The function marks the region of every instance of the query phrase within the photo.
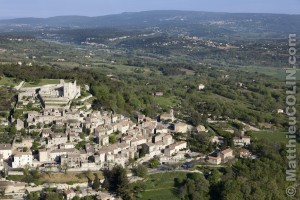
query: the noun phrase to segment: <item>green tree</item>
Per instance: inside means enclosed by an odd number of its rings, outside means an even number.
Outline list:
[[[95,172],[94,176],[95,176],[92,187],[94,190],[98,190],[100,186],[100,181],[97,174]]]
[[[139,152],[139,158],[141,158],[145,156],[147,152],[147,149],[145,145],[142,145],[138,152]]]
[[[208,178],[208,179],[211,184],[216,184],[221,181],[221,176],[220,172],[216,169],[212,169]]]
[[[148,173],[148,171],[147,167],[146,167],[142,165],[138,165],[135,169],[136,170],[134,170],[136,175],[143,178],[147,177]]]
[[[102,184],[102,188],[103,188],[107,190],[109,190],[109,186],[110,188],[108,178],[105,178]]]
[[[67,162],[63,162],[65,163],[62,163],[60,167],[61,169],[62,170],[63,170],[66,175],[68,168],[69,170],[69,166]]]
[[[75,198],[74,196],[72,200],[78,200],[82,199],[78,196],[75,196]]]
[[[178,181],[177,185],[182,185],[179,187],[180,195],[182,199],[190,200],[206,199],[208,200],[209,198],[209,189],[210,185],[209,183],[202,174],[198,173],[188,173],[186,176],[186,177],[181,183]]]
[[[39,200],[39,196],[40,196],[39,192],[32,192],[28,194],[27,197],[28,200]]]
[[[31,183],[29,182],[33,180],[32,179],[31,174],[29,170],[30,166],[26,165],[23,169],[24,179],[27,183]]]
[[[109,136],[109,143],[112,144],[113,144],[117,142],[116,135],[113,134]]]
[[[114,192],[125,200],[130,200],[134,197],[132,197],[132,193],[129,187],[129,181],[127,175],[127,171],[122,166],[118,165],[117,165],[113,167],[113,168],[108,174],[106,178],[108,178],[109,186],[109,190],[112,192]]]
[[[13,125],[12,124],[9,128],[9,133],[12,137],[13,136],[17,133],[17,130],[15,126]]]
[[[159,160],[156,158],[154,158],[150,160],[149,166],[152,168],[157,168],[160,164]]]
[[[62,194],[61,193],[53,192],[46,192],[48,193],[44,193],[40,199],[43,200],[64,200],[64,198]]]
[[[123,108],[124,110],[125,105],[125,101],[123,97],[120,93],[117,93],[116,98],[117,104],[117,108],[122,110]]]

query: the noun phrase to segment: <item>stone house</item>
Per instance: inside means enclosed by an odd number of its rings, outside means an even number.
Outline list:
[[[162,140],[165,135],[166,134],[156,134],[153,138],[153,140],[155,143],[161,141],[162,141]]]
[[[173,137],[170,135],[164,135],[162,139],[162,140],[165,145],[169,145],[173,143]]]
[[[160,124],[156,126],[155,131],[156,135],[158,133],[163,133],[164,134],[169,132],[169,131],[168,127]]]
[[[39,161],[42,163],[49,162],[50,160],[50,155],[48,150],[44,149],[40,149],[39,152]]]
[[[76,196],[78,196],[76,192],[73,190],[71,190],[67,189],[69,190],[64,190],[64,196],[66,200],[71,200]]]
[[[221,156],[215,156],[217,157],[213,156],[208,156],[207,162],[211,163],[209,164],[214,164],[218,165],[221,164],[222,160]]]
[[[170,113],[162,113],[159,117],[160,121],[168,121],[173,122],[175,120],[174,115],[174,113],[172,109],[171,109]]]
[[[177,153],[181,150],[187,148],[187,143],[183,141],[182,141],[180,142],[179,142],[172,144],[167,148],[165,150],[164,154],[167,156],[171,156]]]
[[[105,135],[106,135],[107,129],[106,128],[102,126],[98,126],[94,131],[94,133],[95,137],[99,137]]]
[[[53,134],[52,130],[49,128],[44,128],[41,133],[41,136],[45,138],[50,137],[51,134]]]
[[[228,148],[220,152],[220,156],[221,156],[223,162],[225,162],[230,159],[234,158],[233,151],[231,148]]]
[[[129,121],[122,121],[116,124],[116,126],[117,130],[124,134],[129,129],[130,125]]]
[[[233,138],[233,142],[235,146],[242,146],[249,145],[251,143],[251,139],[250,136],[243,136],[239,137],[235,137]]]
[[[211,138],[211,142],[213,143],[220,144],[224,143],[224,138],[220,136],[214,136]]]
[[[50,138],[48,138],[47,145],[49,147],[58,145],[63,144],[68,142],[68,138],[66,134],[64,133],[55,133],[51,134]]]
[[[188,124],[181,122],[177,122],[179,123],[174,124],[174,128],[175,132],[182,133],[187,133],[189,131],[188,128]]]
[[[65,164],[66,162],[69,167],[76,168],[81,166],[81,158],[80,153],[76,152],[77,153],[71,153],[64,155],[61,156],[61,165]]]
[[[131,147],[135,147],[136,148],[138,146],[142,144],[147,143],[147,138],[142,136],[143,137],[140,136],[136,138],[131,140],[130,145]]]
[[[107,135],[103,135],[105,136],[101,136],[97,138],[97,140],[98,144],[102,146],[106,146],[109,145],[109,136]]]
[[[78,153],[80,154],[80,151],[76,149],[56,149],[52,150],[49,154],[50,154],[49,158],[50,156],[50,161],[54,161],[58,162],[61,156],[64,156],[69,154]]]
[[[202,125],[198,125],[196,128],[196,129],[198,133],[202,132],[206,132],[207,131],[205,127],[205,126]]]
[[[151,157],[156,156],[162,154],[161,151],[162,150],[161,146],[157,143],[147,143],[143,145],[147,146],[146,147],[147,151],[147,153],[149,153]]]
[[[3,160],[5,160],[9,158],[12,154],[12,148],[11,144],[0,144],[0,154],[4,155],[3,156]]]
[[[245,149],[241,149],[239,152],[239,157],[242,158],[247,158],[251,157],[251,154],[249,150]]]
[[[72,142],[76,142],[77,141],[78,142],[82,140],[79,135],[79,133],[75,132],[69,132],[68,137],[69,137],[69,141]]]

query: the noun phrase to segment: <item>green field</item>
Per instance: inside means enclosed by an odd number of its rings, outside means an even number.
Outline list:
[[[19,81],[17,82],[16,83],[14,79],[6,77],[2,76],[4,77],[0,77],[0,85],[9,86],[13,87],[19,84],[21,82]]]
[[[25,87],[34,87],[43,85],[52,84],[59,84],[60,82],[60,80],[58,79],[42,79],[36,82],[27,82],[25,83]]]
[[[180,200],[180,198],[174,195],[175,189],[176,188],[169,188],[163,189],[165,188],[158,188],[160,189],[155,189],[150,191],[146,191],[142,193],[142,197],[138,199],[153,200]]]
[[[251,132],[250,135],[259,140],[261,139],[277,142],[286,142],[287,140],[285,136],[287,134],[283,132],[262,131],[259,131],[257,132]]]
[[[272,77],[277,78],[281,80],[285,80],[286,75],[285,68],[266,67],[264,67],[266,66],[245,66],[238,68],[243,71],[255,73],[264,74]],[[296,76],[298,80],[300,77],[299,69],[298,68]]]
[[[169,97],[159,96],[155,96],[154,99],[157,104],[164,107],[171,107],[175,106],[180,103],[180,99],[179,101],[176,97]]]
[[[52,65],[55,65],[68,68],[80,67],[81,65],[79,63],[75,62],[51,62]]]
[[[180,200],[180,199],[176,194],[177,190],[174,186],[174,178],[183,178],[186,176],[186,172],[164,172],[166,173],[161,173],[149,175],[149,177],[142,182],[145,184],[145,190],[138,195],[138,199],[145,200]]]
[[[96,69],[100,69],[101,72],[105,72],[106,74],[121,75],[128,74],[132,75],[133,74],[146,75],[148,76],[152,71],[151,72],[150,68],[144,67],[142,68],[134,66],[118,64],[115,64],[94,62],[92,65],[92,68]]]

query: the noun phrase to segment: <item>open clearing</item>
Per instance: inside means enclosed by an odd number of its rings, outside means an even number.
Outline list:
[[[268,67],[264,66],[244,66],[237,69],[248,72],[263,74],[265,74],[265,75],[280,79],[281,80],[285,80],[286,72],[285,73],[285,68]],[[296,76],[298,80],[300,77],[299,69],[297,69],[297,73]]]
[[[71,185],[75,183],[83,183],[88,182],[89,178],[90,180],[94,180],[94,174],[97,173],[97,174],[100,179],[104,179],[103,173],[100,171],[94,172],[91,171],[87,172],[67,172],[66,174],[64,173],[53,173],[55,172],[43,173],[41,174],[38,179],[32,181],[34,182],[38,185],[45,183],[66,183]],[[24,181],[25,176],[23,175],[10,175],[9,178],[9,180],[20,181]]]
[[[185,177],[187,173],[185,172],[163,172],[165,173],[150,174],[143,182],[145,185],[145,191],[144,191],[140,193],[139,192],[138,199],[145,200],[180,200],[180,199],[177,195],[176,197],[177,190],[178,189],[174,187],[174,178],[183,178]]]
[[[1,77],[0,78],[0,85],[9,86],[13,87],[19,84],[21,81],[17,81],[17,83],[14,79],[3,76]]]
[[[88,180],[88,178],[92,180],[94,180],[94,173],[98,173],[97,174],[100,179],[103,179],[103,175],[102,172],[96,172],[82,173],[70,172],[65,173],[67,174],[61,173],[57,173],[45,174],[41,175],[40,180],[41,182],[62,183],[80,183],[87,182]]]
[[[180,100],[178,98],[174,97],[169,97],[159,96],[155,96],[154,99],[157,104],[164,107],[171,107],[175,106],[180,103]]]
[[[53,84],[59,84],[60,82],[60,80],[58,79],[40,79],[39,81],[35,82],[26,82],[24,86],[25,87],[34,87],[42,85]]]
[[[261,139],[277,142],[286,142],[287,140],[285,136],[286,136],[286,133],[282,132],[264,131],[256,131],[258,132],[253,132],[249,133],[252,134],[250,135],[257,139]]]

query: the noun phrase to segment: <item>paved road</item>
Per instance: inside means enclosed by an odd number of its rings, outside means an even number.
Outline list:
[[[249,128],[249,130],[256,131],[260,131],[260,129],[256,127],[252,126],[241,121],[236,119],[234,119],[234,121],[242,124],[245,126],[248,126]]]
[[[148,170],[148,174],[155,174],[159,173],[174,172],[180,172],[195,173],[201,173],[202,175],[202,172],[198,170],[193,170],[193,171],[185,169],[181,169],[169,170],[165,170],[156,169],[152,170]]]
[[[251,125],[248,124],[237,119],[232,119],[233,121],[243,124],[244,126],[248,126],[249,130],[256,131],[260,131],[260,129]],[[222,122],[226,122],[228,121],[220,120],[222,121],[212,120],[208,120],[208,123],[215,123]]]
[[[205,167],[209,167],[222,168],[227,167],[223,165],[194,165],[196,166]]]

